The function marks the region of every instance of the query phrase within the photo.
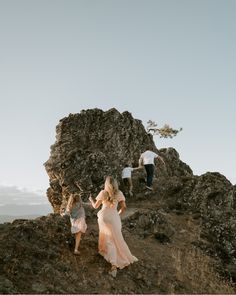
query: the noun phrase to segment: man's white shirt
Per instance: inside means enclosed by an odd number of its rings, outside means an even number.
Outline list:
[[[139,162],[140,161],[144,164],[142,165],[153,164],[154,166],[154,159],[158,157],[159,156],[155,153],[151,151],[148,150],[146,151],[145,152],[141,154]]]

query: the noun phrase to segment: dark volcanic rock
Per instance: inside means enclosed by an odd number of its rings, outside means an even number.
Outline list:
[[[45,167],[50,179],[50,187],[47,192],[48,198],[53,207],[55,212],[59,212],[64,205],[69,193],[79,189],[76,184],[77,180],[84,191],[96,193],[103,187],[104,181],[104,177],[108,175],[114,175],[120,182],[122,168],[127,162],[137,167],[140,154],[148,148],[157,151],[151,135],[147,133],[141,121],[134,119],[129,112],[120,113],[115,109],[111,109],[105,112],[99,109],[91,109],[93,110],[82,111],[78,114],[71,114],[67,117],[62,119],[56,128],[56,140],[55,144],[51,146],[51,154],[49,160],[45,163]],[[180,161],[178,153],[173,149],[161,149],[160,153],[166,161],[166,167],[157,164],[156,175],[158,179],[175,176],[181,176],[192,175],[192,171],[187,165]],[[145,174],[142,169],[141,171],[134,172],[134,190],[139,191],[139,187],[145,179]]]
[[[61,204],[63,203],[64,191],[73,191],[78,190],[74,182],[79,181],[82,188],[86,191],[98,192],[103,186],[105,175],[113,175],[119,178],[123,165],[128,162],[138,166],[138,160],[141,152],[145,149],[147,145],[151,145],[155,151],[156,149],[152,137],[147,134],[140,120],[135,120],[129,112],[119,113],[115,108],[105,112],[99,109],[93,109],[91,110],[83,111],[79,114],[71,114],[60,121],[56,128],[56,142],[51,148],[51,155],[49,159],[45,164],[45,167],[50,179],[50,187],[48,190],[48,197],[53,207],[55,212],[59,212]]]
[[[204,174],[199,177],[196,185],[193,190],[190,198],[191,200],[191,206],[195,208],[205,215],[209,215],[217,217],[220,212],[231,211],[233,208],[233,187],[231,183],[226,179],[226,177],[217,172],[213,173],[207,172],[209,173]]]
[[[134,232],[144,238],[148,236],[156,236],[154,237],[161,236],[166,237],[166,239],[164,239],[170,242],[171,238],[175,233],[173,226],[169,223],[165,217],[165,213],[160,209],[140,209],[140,210],[136,212],[125,220],[124,225],[130,232]]]
[[[236,263],[236,245],[235,196],[235,188],[226,178],[226,177],[217,172],[208,172],[200,176],[195,176],[188,179],[186,178],[173,178],[167,181],[167,187],[168,197],[166,198],[169,208],[179,210],[183,212],[190,211],[194,213],[198,213],[201,218],[202,230],[207,231],[207,234],[204,234],[212,247],[208,247],[207,252],[220,257],[226,266],[231,263]]]
[[[223,211],[230,211],[234,208],[235,198],[234,194],[235,194],[234,188],[230,182],[226,178],[226,177],[216,172],[208,172],[200,176],[180,177],[173,177],[165,181],[166,192],[169,197],[169,201],[171,208],[185,209],[189,209],[200,212],[203,215],[210,215],[215,217]]]
[[[79,114],[71,114],[60,121],[56,128],[56,141],[51,147],[50,159],[44,164],[50,180],[50,186],[47,192],[48,198],[56,214],[65,206],[69,193],[83,189],[85,200],[90,192],[96,194],[103,186],[105,176],[110,175],[117,177],[122,191],[121,172],[124,164],[129,163],[134,166],[138,166],[138,160],[142,152],[148,148],[160,153],[167,165],[157,162],[153,186],[154,192],[145,192],[145,173],[144,169],[133,172],[134,195],[133,200],[137,200],[137,208],[139,200],[153,199],[155,201],[161,201],[163,208],[167,211],[173,211],[179,214],[191,213],[198,218],[207,241],[203,247],[209,255],[220,257],[227,271],[236,269],[231,266],[236,264],[236,233],[235,229],[236,189],[224,176],[216,172],[208,172],[200,176],[194,176],[190,167],[181,161],[178,153],[174,148],[169,148],[157,150],[151,135],[147,133],[141,121],[134,119],[129,112],[120,113],[115,109],[111,109],[105,112],[99,109],[82,110]],[[157,209],[145,212],[141,210],[142,214],[136,214],[125,223],[125,228],[144,238],[151,235],[162,241],[171,241],[174,231],[170,224],[166,223],[164,218]],[[31,228],[24,227],[24,238],[30,240],[32,235]],[[41,290],[45,287],[36,284],[33,288]],[[89,217],[93,218],[95,213],[86,210]]]

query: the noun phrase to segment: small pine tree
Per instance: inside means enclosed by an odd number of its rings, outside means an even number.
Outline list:
[[[161,137],[159,138],[172,138],[178,134],[178,133],[184,129],[181,128],[178,130],[172,128],[167,124],[160,128],[158,128],[156,122],[150,120],[146,123],[148,124],[146,130],[147,128],[147,132],[152,134],[153,135],[157,135]]]

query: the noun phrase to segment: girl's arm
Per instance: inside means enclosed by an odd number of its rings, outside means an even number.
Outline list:
[[[73,198],[71,194],[68,200],[66,208],[66,212],[70,212],[71,210],[72,198]]]

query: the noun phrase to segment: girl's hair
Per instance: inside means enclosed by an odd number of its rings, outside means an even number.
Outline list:
[[[117,198],[117,194],[119,190],[118,183],[116,179],[115,179],[111,176],[107,176],[105,182],[105,190],[107,193],[107,195],[106,200],[113,204],[116,200]]]
[[[71,200],[69,204],[69,210],[70,212],[72,208],[74,204],[74,203],[79,202],[81,206],[82,204],[81,194],[77,193],[73,193],[72,195],[71,193]]]

